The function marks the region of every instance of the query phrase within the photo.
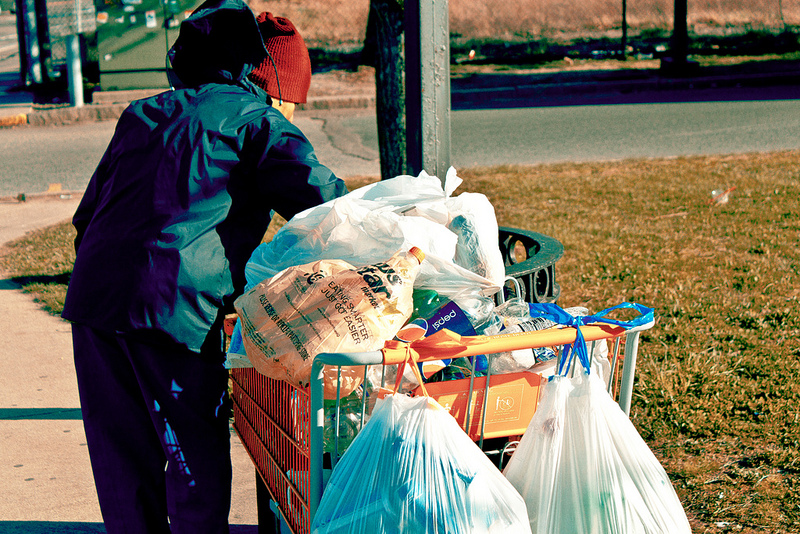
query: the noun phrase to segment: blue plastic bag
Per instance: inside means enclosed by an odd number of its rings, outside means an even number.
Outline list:
[[[335,467],[312,523],[312,534],[349,533],[465,534],[469,533],[530,534],[525,504],[519,494],[457,424],[454,418],[434,400],[424,396],[414,398],[395,394],[379,400],[371,417]]]

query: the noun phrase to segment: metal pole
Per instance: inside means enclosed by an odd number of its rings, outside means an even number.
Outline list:
[[[450,165],[450,61],[448,4],[446,0],[413,0],[405,3],[406,63],[406,112],[408,173],[414,175],[424,170],[429,174],[437,176],[444,182],[446,172]]]
[[[80,47],[80,34],[82,30],[81,0],[74,0],[75,22],[74,32],[66,36],[65,44],[66,46],[66,63],[68,79],[68,83],[71,105],[78,107],[84,106],[84,100],[82,80],[82,59]]]
[[[23,32],[21,32],[24,36],[24,55],[21,50],[21,56],[25,56],[25,63],[21,71],[26,85],[43,83],[37,23],[35,0],[21,0],[18,5],[21,9]],[[22,41],[19,48],[23,48]]]
[[[357,353],[320,353],[314,358],[311,369],[309,406],[310,420],[309,465],[309,500],[308,504],[310,521],[312,524],[324,491],[322,475],[323,469],[324,434],[324,386],[323,381],[325,365],[341,366],[346,365],[374,365],[383,363],[383,355],[381,351],[372,351]]]
[[[622,20],[622,28],[621,51],[621,56],[624,60],[627,56],[627,29],[628,31],[627,22],[627,0],[622,0],[622,12],[621,16]]]
[[[48,13],[46,0],[33,0],[33,4],[35,12],[36,24],[35,28],[36,32],[36,45],[38,49],[38,61],[40,65],[41,79],[41,83],[49,83],[53,81],[52,62],[52,45],[50,35]]]
[[[79,107],[84,106],[82,79],[80,40],[79,35],[75,34],[71,34],[66,36],[65,42],[67,51],[66,57],[70,102],[72,106]]]
[[[634,332],[629,332],[626,337],[625,356],[622,379],[620,387],[619,399],[618,403],[623,412],[629,416],[631,407],[633,384],[635,374],[637,359],[639,336],[639,331]]]

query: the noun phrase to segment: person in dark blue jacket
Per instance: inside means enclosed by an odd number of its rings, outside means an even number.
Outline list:
[[[255,247],[262,241],[273,211],[288,219],[305,209],[347,193],[344,183],[317,160],[312,145],[291,121],[295,103],[305,102],[312,74],[307,48],[291,21],[265,13],[257,17],[241,0],[209,0],[184,21],[168,58],[183,87],[134,102],[126,109],[74,215],[76,258],[62,317],[72,321],[74,355],[88,448],[105,525],[108,533],[227,532],[231,497],[230,416],[222,332],[223,319],[245,287],[244,267]]]

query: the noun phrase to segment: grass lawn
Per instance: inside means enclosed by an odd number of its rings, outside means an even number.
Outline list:
[[[800,383],[800,233],[800,151],[780,153],[471,169],[458,172],[465,182],[458,191],[484,192],[493,203],[501,225],[537,231],[561,240],[566,252],[557,265],[562,307],[583,305],[595,312],[625,300],[656,308],[656,326],[643,335],[631,419],[669,473],[696,532],[800,532]],[[72,262],[72,228],[66,223],[36,232],[8,245],[1,266],[12,273],[50,312],[59,313]],[[734,188],[727,203],[712,202],[712,191]],[[351,188],[367,182],[353,179]]]

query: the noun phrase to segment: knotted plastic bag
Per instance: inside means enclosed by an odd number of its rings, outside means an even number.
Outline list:
[[[522,495],[527,505],[531,529],[534,534],[691,534],[691,529],[680,501],[665,471],[626,415],[607,392],[603,380],[595,373],[586,373],[589,364],[584,345],[579,365],[573,377],[568,377],[572,351],[563,354],[559,372],[544,386],[538,408],[504,471],[506,477]],[[652,309],[643,317],[652,321]]]
[[[379,400],[372,415],[335,467],[312,523],[312,534],[348,533],[359,534],[367,533],[446,534],[479,533],[505,534],[530,533],[525,505],[519,494],[457,424],[454,418],[434,400],[425,396],[412,397],[394,394]]]

